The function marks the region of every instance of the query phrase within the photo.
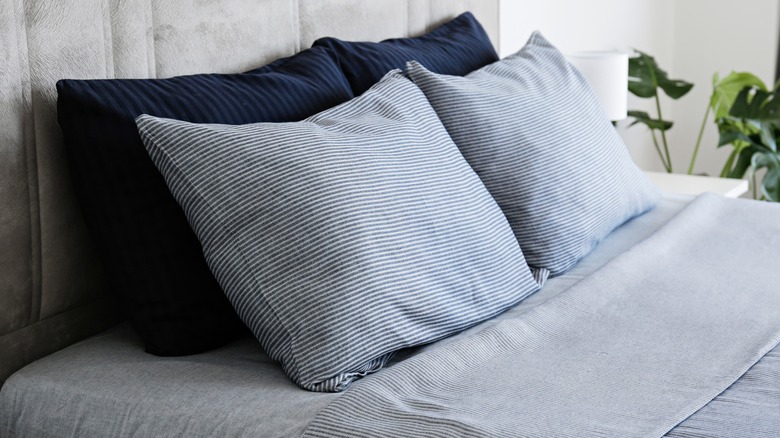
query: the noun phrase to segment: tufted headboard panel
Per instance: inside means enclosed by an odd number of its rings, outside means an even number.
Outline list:
[[[72,189],[56,115],[55,81],[62,78],[145,78],[209,72],[241,72],[306,48],[317,38],[327,35],[356,40],[374,40],[419,34],[464,11],[472,10],[498,45],[498,0],[54,0],[0,0],[0,383],[23,365],[101,330],[116,321],[110,297],[104,290],[100,261],[93,249]]]

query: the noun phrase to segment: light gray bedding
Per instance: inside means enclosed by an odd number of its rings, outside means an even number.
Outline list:
[[[251,338],[243,339],[223,348],[200,355],[178,358],[159,358],[144,353],[141,344],[127,326],[121,326],[75,345],[24,368],[7,382],[0,393],[0,436],[300,436],[318,413],[344,394],[326,394],[303,391],[286,378],[278,365],[270,361]],[[779,429],[778,418],[765,415],[768,409],[780,414],[780,381],[780,354],[769,354],[736,384],[672,432],[683,431],[673,436],[694,436],[725,424],[758,424],[755,430]],[[612,259],[652,234],[689,202],[689,198],[666,196],[655,209],[617,229],[599,247],[564,276],[550,279],[544,289],[502,315],[456,336],[422,348],[422,352],[458,340],[536,307],[586,277]],[[717,422],[717,418],[736,411],[742,416],[728,421]],[[749,404],[734,407],[732,400],[751,400]],[[399,355],[398,359],[420,353],[415,351]]]
[[[453,436],[519,436],[530,437],[629,436],[660,437],[726,390],[780,341],[780,270],[775,269],[780,241],[780,206],[705,194],[699,197],[650,238],[621,255],[586,279],[519,317],[505,320],[443,346],[438,345],[361,381],[319,414],[304,436],[335,437],[397,436],[402,437]]]
[[[673,438],[749,437],[780,437],[780,345],[768,353],[729,388],[697,412],[674,428],[665,436]]]

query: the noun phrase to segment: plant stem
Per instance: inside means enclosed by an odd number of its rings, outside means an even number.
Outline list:
[[[650,129],[652,139],[657,152],[662,163],[667,173],[671,173],[671,170],[664,157],[657,140],[654,129]]]
[[[701,125],[691,160],[688,170],[688,175],[691,175],[693,173],[694,165],[696,160],[703,134],[710,111],[709,105],[707,105],[704,118]]]
[[[732,166],[733,168],[733,163],[736,158],[738,150],[735,147],[730,154],[721,172],[720,177],[723,178],[728,178],[731,172]]]
[[[665,132],[662,128],[661,133],[662,141],[664,149],[666,156],[666,163],[668,163],[667,170],[668,173],[672,173],[672,164]],[[663,118],[658,93],[655,93],[655,99],[656,107],[658,114],[658,118],[663,122]]]
[[[756,172],[753,172],[752,177],[752,181],[753,197],[754,199],[758,199],[757,187],[757,183]]]

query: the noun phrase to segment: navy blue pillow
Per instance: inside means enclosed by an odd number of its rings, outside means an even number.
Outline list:
[[[354,96],[341,71],[324,49],[314,48],[244,74],[206,74],[160,79],[62,80],[57,83],[59,123],[62,129],[74,186],[112,287],[119,297],[148,352],[164,356],[193,354],[222,345],[246,330],[208,268],[201,247],[184,214],[145,150],[134,121],[138,115],[147,114],[199,123],[244,124],[248,123],[297,121],[350,99]]]
[[[415,60],[431,71],[436,73],[461,76],[498,60],[498,56],[488,36],[482,26],[470,12],[466,12],[421,37],[389,39],[378,43],[372,42],[349,42],[330,37],[321,38],[314,42],[313,47],[326,47],[336,59],[348,80],[355,95],[361,94],[382,78],[390,70],[398,68],[403,69],[407,61]]]

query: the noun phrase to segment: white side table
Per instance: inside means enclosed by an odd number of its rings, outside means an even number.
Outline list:
[[[667,193],[693,195],[697,195],[706,192],[710,192],[732,198],[736,198],[747,192],[749,188],[748,181],[739,179],[722,178],[679,174],[672,174],[646,171],[645,173],[650,179],[662,192]]]

